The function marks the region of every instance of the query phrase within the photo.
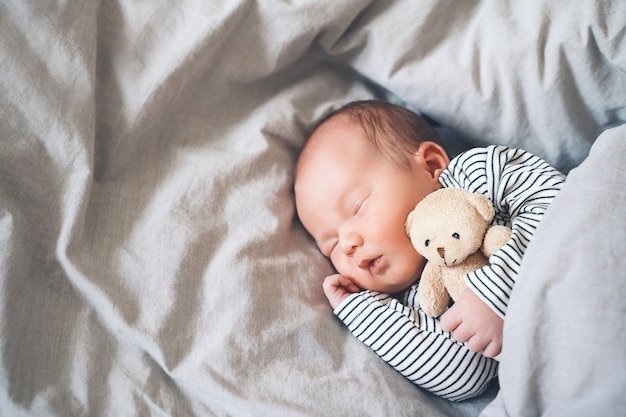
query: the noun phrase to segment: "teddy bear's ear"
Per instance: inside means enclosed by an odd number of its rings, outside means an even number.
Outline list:
[[[486,197],[481,194],[471,193],[468,197],[470,202],[488,224],[491,221],[495,215],[495,211],[493,206],[490,200]]]

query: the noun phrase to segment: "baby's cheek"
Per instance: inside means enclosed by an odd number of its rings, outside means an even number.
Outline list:
[[[349,268],[345,258],[337,255],[333,255],[332,257],[331,255],[331,262],[333,267],[336,271],[338,273],[345,276],[349,276],[350,274]]]
[[[426,259],[418,253],[415,251],[413,251],[411,265],[412,265],[413,275],[417,279],[422,273],[426,263]]]

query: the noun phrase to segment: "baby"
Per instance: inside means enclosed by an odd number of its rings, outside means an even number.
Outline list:
[[[335,312],[357,338],[374,350],[381,358],[414,383],[442,397],[457,401],[481,394],[497,372],[497,362],[491,359],[501,351],[503,319],[523,254],[541,217],[566,178],[536,156],[521,150],[497,146],[473,149],[450,161],[435,132],[421,117],[400,106],[378,101],[363,101],[351,103],[326,117],[311,134],[301,153],[296,170],[295,189],[296,207],[302,224],[314,239],[322,253],[330,259],[337,273],[324,279],[323,290]],[[469,287],[448,311],[439,318],[428,317],[419,308],[417,301],[418,282],[426,260],[416,252],[405,232],[404,225],[407,215],[422,198],[441,187],[456,187],[483,194],[493,202],[497,213],[493,223],[509,226],[513,230],[511,240],[490,258],[491,265],[465,276]]]

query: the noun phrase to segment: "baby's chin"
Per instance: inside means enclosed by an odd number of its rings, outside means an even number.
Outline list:
[[[380,292],[393,293],[398,293],[403,291],[410,287],[414,284],[418,282],[419,274],[415,274],[411,276],[407,276],[399,277],[397,279],[389,281],[385,286],[385,290]]]

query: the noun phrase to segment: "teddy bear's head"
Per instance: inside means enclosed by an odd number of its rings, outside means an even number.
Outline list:
[[[453,266],[462,262],[471,254],[479,250],[488,227],[495,214],[494,209],[490,201],[482,195],[455,188],[442,188],[426,196],[409,214],[405,225],[407,234],[416,250],[429,261],[439,266]]]

